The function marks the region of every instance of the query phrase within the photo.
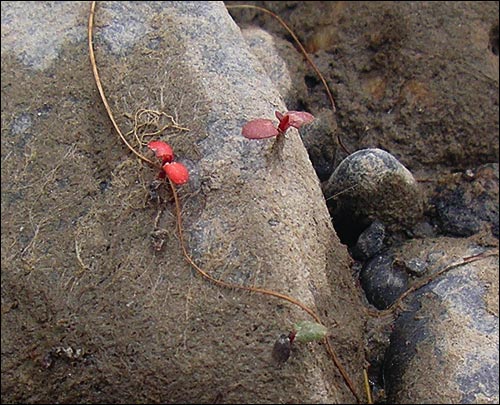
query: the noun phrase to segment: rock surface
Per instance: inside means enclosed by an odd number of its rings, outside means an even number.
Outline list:
[[[385,226],[379,221],[374,221],[370,226],[361,233],[355,245],[351,250],[351,253],[354,259],[364,261],[372,257],[380,251],[381,251],[384,246],[385,230]]]
[[[2,3],[2,400],[9,402],[109,403],[164,402],[231,403],[354,402],[353,396],[320,343],[298,347],[280,368],[271,362],[274,341],[294,323],[308,317],[302,310],[274,298],[213,286],[192,272],[182,256],[175,224],[175,207],[168,192],[155,184],[156,170],[141,163],[119,142],[99,99],[89,61],[86,34],[89,3]],[[191,181],[179,189],[188,251],[207,272],[229,282],[263,286],[293,296],[321,313],[341,360],[358,387],[362,387],[363,364],[361,298],[351,278],[347,251],[335,235],[314,169],[296,131],[290,131],[283,143],[273,146],[274,140],[253,142],[241,137],[241,126],[254,117],[272,117],[275,109],[284,110],[285,106],[272,82],[246,46],[240,31],[220,2],[97,2],[94,41],[99,72],[117,123],[142,153],[150,153],[145,145],[156,129],[158,137],[171,143],[178,158],[190,168]]]
[[[498,162],[467,170],[464,174],[452,174],[441,179],[434,192],[434,196],[431,201],[434,208],[434,214],[435,222],[444,234],[455,236],[470,236],[478,233],[485,226],[495,237],[499,238],[499,210],[498,206],[499,196],[499,171]]]
[[[364,149],[351,154],[341,162],[324,186],[324,192],[329,201],[332,212],[332,217],[341,236],[350,233],[345,239],[357,238],[356,229],[363,229],[375,220],[379,220],[389,229],[393,231],[405,229],[412,226],[421,218],[423,211],[423,201],[420,189],[412,174],[393,156],[389,153],[380,149]]]
[[[426,288],[405,298],[381,375],[393,319],[372,309],[363,312],[344,246],[339,244],[325,215],[324,204],[296,130],[275,146],[272,140],[250,143],[239,136],[241,125],[253,117],[273,118],[275,109],[309,110],[317,119],[299,132],[319,179],[325,181],[348,154],[339,146],[338,136],[350,151],[376,147],[390,152],[413,173],[430,197],[425,208],[425,220],[402,233],[387,228],[381,255],[392,256],[387,266],[406,274],[412,286],[447,264],[498,245],[498,2],[250,2],[272,9],[292,27],[328,81],[338,108],[334,114],[320,80],[305,63],[284,29],[271,16],[255,10],[229,10],[239,23],[259,24],[269,32],[256,31],[244,39],[220,3],[143,2],[140,7],[128,2],[98,3],[94,41],[103,84],[121,128],[141,152],[150,153],[145,145],[152,136],[167,140],[190,171],[192,181],[180,189],[187,249],[208,272],[227,281],[264,285],[299,298],[324,316],[335,348],[358,388],[363,386],[360,370],[369,361],[375,399],[385,402],[498,402],[498,274],[494,257],[454,268]],[[88,2],[2,3],[2,400],[9,402],[158,402],[349,402],[354,400],[320,344],[288,344],[286,338],[293,324],[305,318],[300,310],[277,300],[208,285],[186,265],[180,251],[170,192],[156,180],[156,170],[138,162],[117,138],[98,98],[89,64],[86,38]],[[364,229],[371,220],[342,236],[351,249]],[[373,233],[362,250],[367,256],[381,240]],[[440,234],[473,236],[465,240],[438,238]]]
[[[279,92],[283,99],[288,110],[299,110],[303,100],[307,93],[307,89],[304,78],[304,74],[305,66],[301,56],[289,41],[277,38],[266,31],[256,27],[248,27],[242,29],[242,34],[250,50],[256,57],[262,65],[274,86]]]
[[[388,394],[388,400],[392,403],[427,403],[431,402],[472,403],[497,403],[499,399],[498,382],[499,350],[498,297],[498,255],[454,267],[417,291],[404,305],[404,311],[397,319],[385,359],[384,373]],[[438,238],[433,240],[415,242],[400,249],[399,260],[411,257],[416,253],[429,264],[433,261],[431,273],[444,269],[448,265],[462,262],[463,258],[482,253],[487,254],[494,251],[478,247],[473,240],[463,239]]]

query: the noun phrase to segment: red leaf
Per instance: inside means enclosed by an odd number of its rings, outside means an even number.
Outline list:
[[[186,167],[182,163],[176,162],[168,163],[163,165],[163,169],[168,177],[174,184],[179,185],[185,184],[189,179],[189,173]]]
[[[242,129],[242,135],[249,139],[264,139],[273,137],[278,135],[279,133],[272,120],[259,118],[248,122]]]
[[[314,116],[311,114],[307,112],[297,111],[289,111],[284,115],[289,117],[289,121],[288,125],[298,129],[299,128],[303,125],[311,122],[314,120]]]
[[[157,157],[161,159],[163,164],[166,163],[170,163],[174,159],[174,155],[173,150],[168,144],[162,141],[152,141],[148,143],[148,147],[154,151]]]
[[[283,114],[281,112],[277,111],[275,111],[275,115],[277,119],[281,121],[283,117]]]

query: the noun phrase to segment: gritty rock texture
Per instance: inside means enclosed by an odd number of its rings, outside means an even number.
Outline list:
[[[5,6],[2,6],[1,22],[2,26],[2,38],[1,49],[2,53],[16,49],[17,57],[24,65],[36,70],[43,70],[49,68],[51,64],[60,57],[60,50],[65,43],[78,44],[84,35],[84,16],[83,12],[85,2],[73,2],[77,4],[69,2],[45,2],[36,6],[30,7],[18,2],[5,2]],[[22,14],[22,21],[18,20]],[[44,19],[39,18],[42,14]],[[63,14],[65,18],[60,18]]]
[[[288,110],[295,110],[300,109],[302,101],[305,97],[307,93],[307,89],[304,78],[304,63],[300,54],[293,46],[290,42],[275,37],[264,30],[254,27],[242,28],[242,33],[249,48],[262,65],[270,79],[279,92],[283,99]]]
[[[2,3],[2,400],[6,402],[111,403],[264,403],[341,403],[356,401],[321,344],[296,345],[288,361],[278,367],[272,360],[273,343],[295,323],[309,316],[297,307],[272,297],[211,285],[185,263],[176,231],[175,206],[165,185],[156,186],[157,170],[138,161],[117,137],[99,99],[89,62],[86,27],[90,3],[8,3]],[[358,387],[362,387],[363,364],[361,298],[350,275],[348,254],[333,230],[316,175],[297,132],[292,130],[276,146],[273,140],[251,142],[240,135],[243,124],[254,117],[272,117],[275,109],[286,109],[277,89],[246,46],[240,31],[220,2],[97,2],[94,41],[99,72],[117,123],[136,149],[154,159],[146,144],[153,136],[170,142],[177,156],[190,169],[191,181],[179,190],[187,251],[206,272],[227,282],[257,285],[289,294],[321,314],[340,359]]]
[[[399,261],[419,259],[427,264],[431,273],[444,269],[448,265],[462,262],[462,258],[483,253],[493,255],[480,260],[454,267],[414,293],[404,305],[405,309],[396,322],[384,363],[384,376],[388,393],[388,400],[392,403],[497,403],[499,398],[498,383],[498,256],[493,250],[477,246],[472,239],[437,238],[433,240],[412,242],[402,247],[395,254]]]
[[[420,218],[423,211],[423,202],[419,187],[412,174],[393,156],[388,152],[378,149],[365,149],[356,152],[344,159],[336,169],[324,187],[325,196],[330,199],[329,204],[334,222],[341,233],[345,226],[345,232],[350,232],[355,235],[355,229],[363,229],[374,220],[378,220],[391,230],[400,230],[413,226]]]

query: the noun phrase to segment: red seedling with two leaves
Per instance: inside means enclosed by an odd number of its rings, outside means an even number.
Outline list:
[[[249,139],[264,139],[273,137],[284,134],[291,126],[298,129],[303,125],[311,122],[314,120],[314,116],[308,112],[296,111],[289,111],[283,114],[279,111],[275,111],[275,115],[279,122],[278,126],[270,119],[259,118],[248,122],[242,129],[242,135]]]
[[[179,185],[185,184],[189,179],[189,173],[186,167],[182,163],[178,162],[173,162],[174,158],[174,154],[173,150],[170,145],[162,141],[152,141],[148,143],[148,147],[155,152],[155,154],[158,158],[162,160],[162,170],[159,175],[160,178],[168,177],[174,184]]]

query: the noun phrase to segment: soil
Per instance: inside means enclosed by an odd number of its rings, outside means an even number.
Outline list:
[[[498,2],[469,2],[451,3],[429,2],[264,2],[247,3],[267,8],[281,17],[296,34],[329,84],[337,106],[336,121],[338,134],[349,151],[377,147],[392,153],[411,171],[423,179],[430,178],[443,171],[454,171],[498,161],[498,31]],[[312,69],[306,68],[302,75],[309,90],[291,108],[299,106],[314,113],[330,106],[324,87]],[[273,17],[256,10],[230,9],[230,13],[241,26],[257,25],[279,37],[294,43],[291,37]],[[345,153],[340,150],[338,159],[345,157]],[[225,2],[230,5],[241,2]]]

